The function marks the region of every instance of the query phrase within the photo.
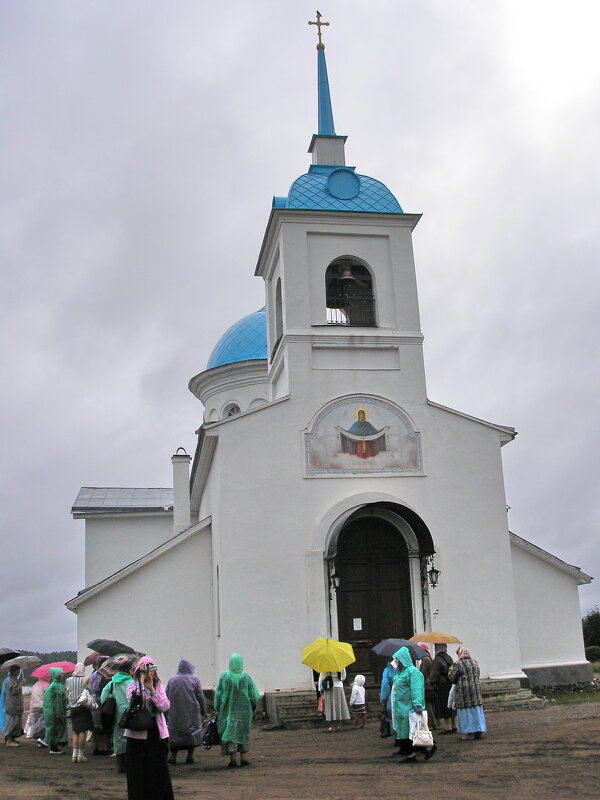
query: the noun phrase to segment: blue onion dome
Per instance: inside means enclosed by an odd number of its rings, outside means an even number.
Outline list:
[[[290,189],[287,197],[275,197],[272,204],[275,208],[323,210],[357,211],[379,213],[403,213],[402,208],[394,196],[384,184],[368,176],[357,174],[355,168],[312,164],[307,173],[295,180]]]
[[[229,328],[221,337],[215,346],[207,363],[207,369],[242,361],[267,359],[266,312],[266,306],[259,310],[244,317]]]

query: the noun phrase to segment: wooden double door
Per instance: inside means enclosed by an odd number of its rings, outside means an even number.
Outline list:
[[[340,584],[337,590],[337,606],[339,639],[353,644],[356,662],[348,667],[348,675],[364,674],[368,685],[379,684],[382,671],[389,659],[375,656],[371,648],[381,640],[387,638],[407,638],[414,634],[408,547],[401,533],[390,523],[385,520],[368,517],[355,520],[347,524],[339,535],[335,565]]]

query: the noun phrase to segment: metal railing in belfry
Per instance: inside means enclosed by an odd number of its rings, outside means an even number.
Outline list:
[[[327,324],[333,325],[372,327],[376,326],[374,303],[374,297],[370,296],[348,296],[344,297],[335,298],[336,307],[327,307]]]

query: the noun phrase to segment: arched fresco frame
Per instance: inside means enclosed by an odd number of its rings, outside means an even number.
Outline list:
[[[417,431],[408,415],[395,404],[382,398],[363,394],[347,396],[333,400],[319,410],[304,433],[305,472],[308,478],[331,475],[423,475],[421,444],[421,434]]]

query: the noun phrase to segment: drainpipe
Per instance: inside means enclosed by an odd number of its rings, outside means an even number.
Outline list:
[[[191,522],[191,510],[189,476],[189,466],[191,459],[183,447],[179,447],[171,459],[173,471],[173,491],[174,495],[173,508],[173,534],[174,536],[181,532],[190,526]]]

